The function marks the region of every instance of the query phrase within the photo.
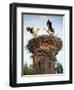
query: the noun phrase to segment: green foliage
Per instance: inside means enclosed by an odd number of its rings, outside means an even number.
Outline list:
[[[29,67],[26,63],[23,68],[23,75],[33,75],[34,73],[32,72],[34,72],[32,63]],[[55,74],[62,74],[63,72],[63,68],[62,64],[58,63],[57,63],[55,67],[54,75]]]
[[[29,68],[27,64],[25,64],[23,70],[23,74],[26,75],[32,75],[33,73],[33,66],[31,65],[30,64]]]
[[[55,68],[55,73],[60,74],[58,73],[63,73],[63,68],[62,64],[58,63],[57,64]]]

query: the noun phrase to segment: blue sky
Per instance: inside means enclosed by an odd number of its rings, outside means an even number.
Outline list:
[[[26,27],[31,26],[33,26],[40,29],[40,32],[39,30],[38,35],[46,34],[48,33],[44,30],[43,29],[43,28],[47,28],[47,27],[46,23],[48,19],[52,22],[52,26],[55,32],[56,35],[57,33],[57,36],[61,38],[64,43],[64,37],[63,22],[63,17],[65,16],[53,15],[35,15],[31,14],[33,15],[28,14],[24,14],[23,17],[23,31],[24,45],[24,58],[23,62],[25,65],[25,63],[29,64],[27,65],[32,64],[32,60],[30,56],[31,56],[31,52],[30,54],[29,52],[25,47],[27,44],[29,39],[31,39],[33,37],[30,33],[26,31]],[[64,66],[64,45],[63,43],[63,47],[59,52],[57,56],[56,56],[58,61]]]

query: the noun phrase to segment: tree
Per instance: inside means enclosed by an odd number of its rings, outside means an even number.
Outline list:
[[[29,66],[29,68],[27,64],[25,64],[23,70],[23,74],[26,75],[32,75],[33,73],[33,69],[32,65]]]
[[[59,61],[56,65],[55,69],[55,73],[60,74],[58,73],[63,73],[63,67],[61,63],[60,65]]]

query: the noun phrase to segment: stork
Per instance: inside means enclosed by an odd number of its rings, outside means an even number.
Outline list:
[[[34,37],[36,37],[39,30],[39,28],[34,29],[36,28],[34,27],[27,27],[26,30],[30,32]]]
[[[55,32],[54,31],[52,27],[52,23],[49,19],[47,22],[47,23],[48,30],[46,31],[50,34]]]

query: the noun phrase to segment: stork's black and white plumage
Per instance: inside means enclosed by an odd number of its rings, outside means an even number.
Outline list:
[[[30,32],[32,35],[36,37],[39,30],[39,28],[35,29],[34,27],[27,27],[26,30]]]
[[[28,27],[25,29],[31,33],[34,33],[34,31],[32,27]]]
[[[49,19],[47,22],[48,31],[47,29],[48,34],[49,33],[54,33],[54,31],[52,27],[52,23]]]

